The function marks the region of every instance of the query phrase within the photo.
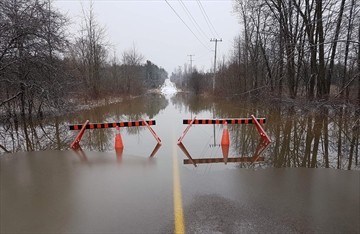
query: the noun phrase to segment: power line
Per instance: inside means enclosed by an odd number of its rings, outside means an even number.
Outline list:
[[[186,11],[188,15],[188,16],[199,33],[200,33],[198,29],[196,28],[199,28],[201,32],[202,32],[206,39],[208,39],[209,38],[199,25],[190,12],[182,0],[179,0],[179,1],[183,6],[184,10],[186,10]],[[195,26],[196,23],[197,27]],[[194,23],[195,21],[195,24]]]
[[[213,31],[214,29],[214,31],[218,38],[219,37],[220,37],[216,31],[209,18],[207,14],[200,1],[201,0],[197,0],[197,2],[202,13],[208,26],[214,37],[216,36],[214,35]],[[210,26],[211,24],[211,28]]]
[[[168,2],[167,0],[165,0],[165,1],[174,12],[180,19],[189,30],[197,39],[202,45],[210,51],[211,51],[210,49],[205,46],[205,45],[196,35],[184,21],[180,16]]]
[[[187,15],[193,25],[197,31],[200,35],[201,38],[205,41],[206,41],[201,33],[198,28],[197,26],[196,28],[195,22],[197,25],[196,20],[194,23],[194,20],[191,14],[188,10],[184,3],[182,2],[184,1],[178,0],[181,6]]]

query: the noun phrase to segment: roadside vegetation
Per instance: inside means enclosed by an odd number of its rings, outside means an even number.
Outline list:
[[[171,79],[180,89],[192,91],[198,94],[213,94],[217,97],[239,100],[246,97],[285,98],[312,101],[326,101],[339,100],[343,103],[349,103],[360,106],[360,6],[356,0],[345,1],[331,0],[262,0],[258,1],[246,0],[233,0],[233,11],[237,16],[243,28],[238,37],[234,38],[232,51],[228,56],[217,61],[216,71],[200,71],[187,65],[181,66],[174,70],[171,75]],[[213,89],[213,80],[215,76],[215,89]]]
[[[315,161],[311,160],[309,154],[321,147],[328,156],[330,148],[329,135],[337,132],[338,158],[345,154],[341,150],[347,143],[346,152],[351,157],[358,155],[360,120],[360,7],[357,0],[258,0],[233,0],[233,9],[242,26],[242,30],[234,40],[232,52],[217,61],[216,70],[204,71],[185,65],[174,70],[169,77],[179,90],[188,91],[197,95],[206,95],[226,100],[242,101],[246,98],[254,98],[262,101],[269,100],[279,108],[289,108],[291,114],[303,109],[309,114],[302,121],[307,121],[306,130],[306,159],[303,164],[315,165]],[[137,48],[135,44],[120,53],[120,58],[106,37],[106,28],[97,22],[93,3],[84,4],[80,29],[75,36],[68,33],[70,24],[69,19],[51,4],[51,0],[2,0],[0,5],[0,116],[2,127],[0,134],[5,141],[12,141],[22,138],[26,139],[26,150],[37,149],[29,143],[29,136],[38,134],[29,132],[26,123],[34,119],[40,119],[46,115],[62,115],[83,105],[92,105],[100,100],[105,100],[105,104],[122,98],[141,95],[160,86],[168,76],[167,71],[145,58]],[[287,141],[299,125],[289,123],[283,133],[277,136]],[[341,116],[330,126],[331,115]],[[22,126],[24,130],[24,137],[15,134]],[[6,148],[0,144],[0,148],[5,152],[10,152]],[[282,142],[282,146],[290,145]]]
[[[103,98],[108,99],[112,97],[118,98],[143,94],[149,89],[158,88],[168,76],[167,72],[162,68],[144,58],[134,45],[130,48],[122,52],[120,58],[116,57],[116,53],[106,38],[106,29],[97,22],[93,2],[83,6],[81,28],[75,36],[68,34],[69,19],[55,8],[53,6],[51,1],[37,0],[5,0],[0,2],[0,112],[2,119],[14,122],[30,117],[41,117],[45,114],[60,114],[79,104],[87,104]]]

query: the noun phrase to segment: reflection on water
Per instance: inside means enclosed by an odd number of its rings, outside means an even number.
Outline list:
[[[149,94],[144,96],[132,99],[126,100],[120,103],[103,106],[88,110],[81,111],[65,116],[48,119],[28,119],[19,124],[17,120],[9,119],[3,122],[0,126],[0,146],[3,151],[8,152],[34,151],[49,150],[63,150],[68,149],[70,145],[76,137],[77,131],[69,131],[69,124],[82,124],[88,119],[92,122],[98,123],[107,122],[140,121],[142,118],[151,119],[168,105],[168,101],[164,96],[156,94]],[[113,150],[114,129],[101,129],[96,130],[86,131],[86,135],[81,142],[82,146],[88,150],[104,152]],[[137,135],[142,131],[147,129],[143,127],[123,128],[126,134]]]
[[[117,164],[121,164],[123,163],[127,165],[129,164],[133,165],[152,166],[156,164],[156,159],[152,157],[147,158],[143,157],[138,157],[131,155],[124,155],[123,153],[123,149],[116,149],[114,154],[112,156],[114,157],[98,157],[100,156],[89,152],[85,152],[81,147],[77,147],[76,149],[71,149],[71,150],[74,154],[78,160],[74,160],[73,163],[79,163],[91,165],[91,164],[98,165],[104,164],[108,164],[110,165],[114,163],[115,159],[116,159]],[[157,144],[154,149],[155,153],[161,145]],[[124,162],[124,158],[125,156],[126,160]]]
[[[257,164],[263,167],[267,166],[278,167],[319,167],[345,169],[359,169],[359,141],[360,125],[359,114],[355,109],[348,106],[329,106],[317,104],[296,105],[292,103],[249,101],[235,104],[224,100],[218,100],[214,101],[209,98],[196,96],[186,93],[176,93],[167,99],[164,95],[156,94],[150,94],[132,99],[119,103],[77,112],[65,117],[58,117],[51,119],[30,119],[25,122],[8,119],[0,124],[0,142],[1,152],[37,151],[42,150],[66,150],[77,135],[76,131],[69,131],[69,124],[82,124],[88,119],[93,123],[110,122],[139,121],[143,118],[148,119],[156,119],[158,125],[168,119],[181,126],[183,115],[190,119],[195,116],[207,118],[248,118],[252,115],[261,118],[266,118],[266,124],[262,125],[273,143],[266,146],[266,150],[259,149],[259,136],[254,125],[229,125],[230,141],[230,157],[253,157],[256,153],[265,158],[265,162]],[[113,129],[98,129],[96,130],[87,130],[81,142],[81,147],[87,151],[114,152],[114,137],[115,133]],[[156,144],[153,138],[145,127],[121,128],[125,138],[135,142],[134,145],[151,144]],[[198,147],[203,147],[193,141],[199,136],[194,136],[191,141],[185,143],[188,153],[195,157],[192,152]],[[160,128],[162,134],[157,133],[161,139],[171,138],[170,131]],[[159,148],[151,146],[151,150],[146,151],[147,156],[154,155]],[[222,127],[213,127],[212,133],[215,146],[216,134]],[[241,167],[249,167],[248,163],[237,163]],[[166,111],[169,106],[169,100],[174,110]],[[198,131],[195,135],[202,131],[201,127],[197,127],[194,131]],[[209,146],[212,140],[203,144]]]
[[[251,166],[250,167],[254,165],[255,162],[262,162],[264,161],[264,157],[260,157],[263,153],[269,146],[272,143],[265,139],[261,138],[259,142],[255,152],[252,157],[233,157],[229,158],[228,155],[230,145],[220,145],[222,152],[222,158],[218,158],[214,157],[210,158],[193,158],[187,149],[182,142],[178,142],[178,145],[180,149],[181,149],[188,159],[184,159],[184,164],[193,164],[196,168],[198,163],[199,164],[220,163],[222,163],[227,164],[228,162],[233,163],[247,163]]]
[[[171,197],[171,187],[163,184],[170,184],[167,178],[162,178],[164,173],[172,173],[167,168],[159,170],[156,156],[147,158],[124,154],[120,161],[115,153],[109,153],[81,151],[81,156],[71,150],[66,151],[52,151],[26,152],[2,155],[1,160],[1,214],[1,233],[108,233],[112,232],[133,233],[145,233],[147,229],[157,234],[158,219],[166,220],[163,216],[171,217],[171,200],[167,202],[166,197]],[[149,198],[161,198],[147,202]],[[158,212],[159,207],[163,209],[163,213]],[[142,220],[141,225],[135,220]]]

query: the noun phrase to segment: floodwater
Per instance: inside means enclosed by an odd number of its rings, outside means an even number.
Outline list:
[[[266,118],[266,123],[261,125],[272,142],[263,152],[264,162],[251,167],[273,167],[278,168],[289,167],[330,168],[350,170],[360,170],[359,154],[360,116],[356,109],[341,105],[337,106],[326,103],[295,104],[288,101],[279,102],[273,101],[255,100],[237,103],[232,103],[226,100],[218,100],[214,101],[209,98],[196,96],[186,93],[177,93],[171,82],[167,80],[160,94],[150,94],[118,103],[105,105],[54,119],[46,119],[42,120],[34,119],[25,123],[8,120],[0,125],[0,153],[5,149],[9,152],[56,150],[66,151],[74,140],[79,131],[69,131],[69,125],[84,124],[87,119],[91,123],[106,123],[148,120],[156,120],[156,125],[151,126],[162,141],[176,142],[188,125],[183,123],[184,119],[229,119],[250,118],[252,114],[257,118]],[[213,158],[222,157],[222,150],[220,146],[224,126],[220,124],[193,124],[182,141],[184,146],[193,158]],[[261,138],[254,124],[228,124],[230,139],[229,157],[253,157],[257,150]],[[124,155],[136,155],[145,157],[151,154],[157,143],[155,139],[146,127],[125,127],[120,130],[124,146]],[[86,130],[80,144],[83,151],[114,152],[115,128]],[[158,158],[167,153],[164,143],[157,153]],[[249,167],[248,163],[235,164],[240,167]],[[232,164],[223,168],[230,168]],[[202,170],[200,166],[197,170]]]
[[[263,233],[272,232],[292,233],[326,232],[359,233],[360,208],[359,203],[360,178],[359,165],[359,126],[357,113],[348,107],[319,104],[296,106],[291,103],[267,103],[257,100],[234,104],[227,101],[213,101],[206,98],[178,92],[168,80],[161,94],[148,94],[144,96],[79,112],[70,116],[12,125],[11,121],[1,124],[0,144],[10,153],[1,154],[1,216],[0,233],[23,232],[42,233],[170,233],[179,230],[182,224],[185,231],[191,233]],[[70,130],[69,125],[82,124],[87,120],[91,123],[105,123],[139,121],[143,119],[157,121],[151,128],[161,140],[161,146],[147,127],[121,127],[120,132],[124,148],[121,152],[114,149],[116,130],[112,128],[86,130],[76,150],[68,149],[80,131]],[[183,120],[203,119],[228,119],[251,118],[251,114],[267,120],[262,126],[272,143],[268,144],[262,140],[254,124],[228,124],[230,143],[227,161],[220,145],[224,129],[223,124],[193,124],[184,135],[184,131],[189,125],[183,124]],[[245,162],[230,162],[232,158],[250,159]],[[177,144],[179,137],[184,136],[181,147]],[[198,163],[183,164],[190,159]],[[218,163],[202,163],[210,160]],[[255,162],[251,159],[263,159]]]

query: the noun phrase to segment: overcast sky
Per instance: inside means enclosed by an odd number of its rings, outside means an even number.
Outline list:
[[[134,43],[141,54],[148,60],[165,69],[170,74],[179,66],[183,66],[185,63],[190,64],[190,54],[195,55],[193,57],[193,66],[195,66],[200,70],[208,71],[213,66],[214,56],[215,42],[210,42],[210,38],[222,39],[222,42],[218,42],[217,58],[221,59],[224,55],[227,56],[232,47],[234,37],[240,33],[240,25],[237,18],[232,12],[232,0],[181,0],[155,0],[109,0],[105,1],[101,0],[94,0],[94,6],[97,20],[102,26],[106,27],[107,33],[107,40],[116,47],[117,56],[121,58],[121,53],[125,50],[132,48]],[[75,0],[54,0],[55,6],[68,15],[74,24],[70,27],[72,32],[76,32],[80,25],[82,13],[81,1]],[[85,7],[89,7],[89,1],[82,1]]]

